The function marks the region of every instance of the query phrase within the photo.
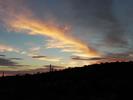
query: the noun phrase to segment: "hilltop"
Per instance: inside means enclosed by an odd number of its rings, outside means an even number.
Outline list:
[[[133,83],[133,62],[117,62],[113,63],[108,63],[91,65],[87,65],[83,67],[70,68],[60,71],[51,72],[47,73],[40,73],[32,75],[14,76],[0,78],[0,97],[4,99],[2,100],[14,98],[13,99],[34,100],[42,100],[48,98],[49,100],[50,98],[67,100],[72,98],[77,99],[82,99],[87,98],[90,100],[110,100],[127,99],[132,97]]]

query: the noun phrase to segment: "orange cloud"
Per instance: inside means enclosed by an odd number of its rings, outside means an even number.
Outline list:
[[[77,52],[78,53],[82,53],[82,51],[77,49],[73,49],[75,48],[74,45],[66,44],[63,42],[55,40],[47,40],[46,48],[48,49],[51,48],[55,48],[62,49],[61,52],[69,52],[73,53]]]
[[[28,34],[33,35],[41,35],[49,37],[55,40],[57,40],[63,43],[64,45],[71,46],[71,48],[63,48],[65,52],[77,52],[77,51],[88,56],[89,57],[95,56],[99,56],[98,52],[94,50],[91,46],[83,42],[79,39],[78,39],[71,35],[69,34],[71,33],[68,27],[69,26],[61,27],[56,23],[54,22],[46,22],[36,19],[33,18],[33,13],[28,9],[27,8],[20,5],[21,0],[18,2],[13,2],[13,3],[9,0],[4,0],[7,2],[4,2],[0,1],[0,6],[1,10],[0,13],[5,17],[1,16],[0,17],[2,17],[1,20],[2,18],[8,27],[9,25],[8,29],[13,29],[15,31],[23,31]],[[3,5],[6,5],[6,7],[5,9]],[[21,14],[20,12],[21,10]]]
[[[26,31],[28,34],[33,35],[42,35],[47,36],[53,39],[60,41],[64,43],[64,45],[68,45],[72,47],[71,50],[72,51],[77,50],[89,56],[89,57],[94,56],[98,56],[98,53],[93,49],[78,39],[73,37],[70,34],[69,35],[67,30],[64,30],[67,28],[62,28],[58,26],[59,25],[53,23],[51,24],[52,23],[43,22],[36,20],[26,17],[22,16],[18,16],[18,18],[14,20],[13,19],[9,21],[8,22],[9,25],[16,31]]]
[[[45,57],[47,58],[36,58],[39,60],[51,62],[59,62],[60,60],[60,58],[49,58]]]

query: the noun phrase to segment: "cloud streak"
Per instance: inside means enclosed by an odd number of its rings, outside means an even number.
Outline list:
[[[103,60],[108,59],[106,58],[99,57],[91,58],[83,57],[77,56],[72,56],[72,60],[83,60],[90,61]]]
[[[6,55],[1,54],[0,57],[5,57]]]
[[[48,56],[46,56],[32,56],[32,58],[44,58]]]
[[[0,59],[0,66],[17,66],[18,63],[15,62],[9,59],[1,58]]]
[[[27,49],[30,51],[24,51],[20,52],[24,56],[33,57],[29,60],[37,59],[39,60],[57,62],[61,60],[60,58],[45,56],[39,56],[39,55],[52,52],[48,49],[53,49],[54,54],[55,48],[60,50],[64,55],[64,60],[68,60],[71,61],[70,64],[79,65],[83,62],[83,64],[87,64],[93,61],[113,61],[124,59],[125,55],[111,54],[116,53],[126,52],[130,48],[132,49],[132,45],[131,47],[128,46],[129,38],[132,40],[132,32],[125,28],[128,27],[128,23],[125,27],[124,24],[130,15],[127,8],[124,11],[124,4],[121,5],[119,0],[117,0],[118,4],[115,0],[66,0],[60,1],[62,0],[57,0],[55,4],[50,1],[42,0],[43,1],[21,0],[14,1],[8,0],[0,0],[0,22],[6,26],[8,31],[14,31],[10,33],[17,32],[28,34],[24,35],[27,39],[28,35],[37,35],[37,42],[38,40],[38,35],[44,37],[44,39],[48,39],[44,44],[44,52],[41,46],[37,46]],[[10,46],[0,45],[0,52],[19,52],[18,50]],[[67,59],[67,56],[69,56],[69,52],[72,56],[72,59]],[[129,23],[132,23],[131,18]],[[132,9],[132,7],[125,7]],[[123,12],[126,12],[124,16]],[[130,28],[133,25],[129,25]],[[25,48],[27,46],[21,46]],[[125,59],[128,59],[127,55]],[[116,7],[120,5],[121,7]],[[49,52],[45,52],[45,50],[48,51]],[[19,43],[14,44],[18,45]],[[28,5],[30,5],[29,7],[28,9]],[[106,54],[110,52],[110,54]]]
[[[39,60],[51,62],[58,62],[62,59],[61,58],[57,57],[52,57],[44,56],[40,55],[42,56],[38,55],[35,55],[31,57],[38,60]]]
[[[21,58],[9,58],[12,60],[24,60]]]
[[[23,14],[15,13],[15,9],[14,8],[16,7],[21,8],[14,4],[12,6],[12,4],[6,7],[10,9],[4,9],[3,7],[4,13],[5,12],[10,12],[9,14],[7,13],[7,17],[8,16],[5,23],[13,30],[15,31],[19,31],[24,32],[30,35],[40,35],[49,37],[56,40],[60,41],[64,43],[64,45],[68,45],[72,46],[73,51],[76,50],[81,51],[82,53],[87,55],[91,57],[92,56],[97,56],[99,55],[98,52],[89,45],[83,42],[79,39],[75,37],[70,34],[72,32],[67,28],[68,26],[63,27],[58,24],[54,22],[42,21],[38,19],[32,17],[34,16],[31,15],[35,15],[29,11],[29,9],[28,10],[29,12],[28,13],[23,10],[22,13]],[[5,0],[8,1],[10,0]],[[7,1],[6,3],[8,3]]]
[[[126,52],[124,53],[111,53],[104,55],[101,57],[94,57],[90,58],[78,56],[72,56],[71,59],[75,61],[75,60],[80,61],[95,61],[95,63],[109,62],[115,62],[119,61],[123,62],[128,61],[133,61],[133,52]]]
[[[13,47],[7,45],[1,44],[0,45],[0,52],[17,52],[18,54],[19,50]]]
[[[79,40],[69,35],[68,34],[65,29],[60,28],[60,27],[55,25],[54,23],[52,24],[47,24],[46,22],[46,24],[36,20],[32,20],[28,18],[24,18],[22,17],[18,20],[14,20],[13,22],[13,19],[10,23],[11,27],[16,28],[14,29],[26,30],[31,31],[27,33],[33,35],[42,35],[50,37],[50,38],[58,40],[62,42],[66,45],[69,45],[73,47],[73,50],[76,49],[89,56],[94,56],[98,55],[97,52],[86,44]]]

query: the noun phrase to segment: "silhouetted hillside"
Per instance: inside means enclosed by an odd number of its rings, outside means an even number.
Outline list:
[[[124,100],[132,99],[133,83],[133,62],[120,62],[122,63],[116,62],[118,63],[113,63],[97,64],[88,66],[73,68],[66,69],[62,71],[59,71],[47,73],[40,73],[33,75],[15,76],[9,77],[5,77],[0,79],[0,98],[4,98],[2,100],[8,99],[8,100],[12,98],[14,99],[21,100],[19,99],[28,100],[45,100],[46,98],[51,99],[51,98],[58,99],[66,100],[71,99],[73,98],[74,100],[78,99],[82,99],[83,100],[86,98],[89,100],[115,100],[126,99]]]

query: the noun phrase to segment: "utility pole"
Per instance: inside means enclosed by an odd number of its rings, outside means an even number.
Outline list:
[[[6,73],[2,72],[2,77],[6,76],[4,74]]]
[[[50,64],[49,68],[49,72],[53,72],[53,68],[51,64]]]

